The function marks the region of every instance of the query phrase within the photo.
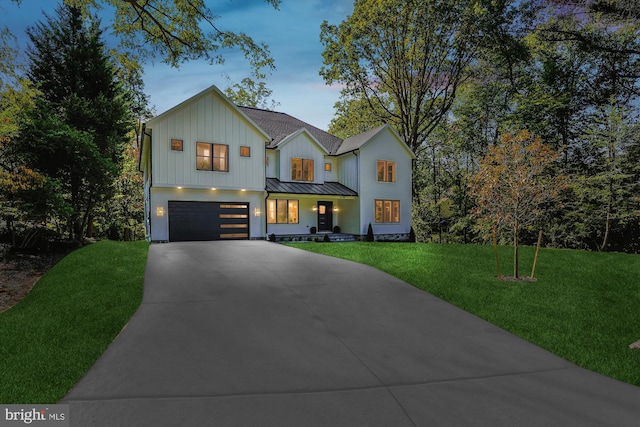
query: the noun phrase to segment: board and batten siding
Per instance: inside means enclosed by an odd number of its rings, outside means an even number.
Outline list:
[[[291,137],[292,138],[281,143],[279,149],[280,165],[280,181],[291,181],[291,158],[314,159],[314,178],[313,183],[324,183],[324,164],[325,152],[310,138],[306,132],[301,132]]]
[[[355,191],[360,193],[358,174],[359,168],[359,156],[352,152],[337,157],[338,163],[337,167],[338,171],[338,182]]]
[[[390,130],[386,129],[375,136],[360,148],[360,161],[361,189],[360,196],[361,218],[361,233],[365,235],[370,222],[376,234],[397,233],[409,233],[411,227],[412,195],[412,156],[410,152],[393,134]],[[388,200],[400,200],[400,223],[375,223],[375,199]],[[396,170],[396,182],[377,182],[377,164],[378,160],[394,161]]]
[[[321,169],[324,175],[324,182],[338,182],[338,161],[336,157],[330,156],[325,156],[322,164]],[[331,171],[326,171],[325,166],[328,162],[331,166]]]
[[[239,189],[256,190],[265,189],[265,138],[251,126],[249,122],[212,91],[178,109],[165,114],[152,123],[153,137],[153,181],[155,186],[204,188]],[[196,169],[196,142],[224,144],[229,146],[229,172],[201,171]],[[183,151],[171,151],[171,139],[181,139],[183,143]],[[240,146],[249,146],[251,151],[251,157],[240,157]]]
[[[268,158],[268,165],[266,165],[266,178],[279,178],[278,171],[279,171],[278,166],[277,151],[271,149],[267,149],[265,157]],[[266,163],[266,158],[265,161]]]

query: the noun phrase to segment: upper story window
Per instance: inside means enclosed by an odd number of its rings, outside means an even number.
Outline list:
[[[291,179],[297,181],[314,181],[314,159],[291,158]]]
[[[328,162],[326,163],[325,163],[324,167],[325,171],[330,172],[332,171],[332,163]]]
[[[183,151],[183,140],[181,139],[171,139],[171,150],[174,151]]]
[[[240,156],[243,157],[250,157],[251,155],[251,147],[247,146],[240,146]]]
[[[377,160],[377,182],[395,182],[396,178],[396,173],[395,162],[393,161]]]
[[[198,170],[219,171],[228,172],[228,145],[197,142],[196,167]]]

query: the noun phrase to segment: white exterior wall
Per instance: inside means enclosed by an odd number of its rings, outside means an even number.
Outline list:
[[[265,186],[265,138],[247,121],[211,90],[180,109],[165,114],[155,121],[151,121],[148,126],[153,132],[152,162],[153,166],[153,185],[160,187],[178,187],[232,189],[263,190]],[[201,171],[196,169],[196,142],[203,142],[229,145],[229,172]],[[183,151],[171,151],[170,146],[172,138],[183,139]],[[251,157],[240,157],[240,146],[249,146],[251,150]]]
[[[325,156],[322,166],[322,171],[324,175],[324,182],[338,182],[338,165],[339,161],[336,157],[330,156]],[[331,171],[325,171],[325,164],[331,164]]]
[[[316,196],[310,195],[306,195],[292,194],[288,195],[284,194],[271,194],[268,200],[298,200],[299,204],[299,220],[298,224],[267,224],[267,234],[309,234],[311,227],[317,227],[317,213],[313,211],[313,207],[316,206]]]
[[[250,191],[224,190],[196,189],[157,187],[151,187],[150,204],[150,214],[151,236],[151,241],[169,241],[169,236],[168,217],[169,219],[168,202],[172,201],[221,202],[238,202],[247,203],[249,207],[249,231],[251,239],[264,238],[265,234],[264,223],[265,223],[264,200],[266,194],[262,191],[258,192]],[[161,217],[157,216],[157,207],[162,207],[165,214]],[[260,213],[259,216],[255,216],[255,208],[259,208]]]
[[[268,157],[268,166],[266,166],[266,178],[279,178],[278,173],[279,169],[278,171],[277,152],[272,149],[266,149],[266,157]]]
[[[334,215],[334,226],[338,225],[342,233],[354,234],[355,235],[360,234],[359,230],[360,220],[359,222],[360,212],[360,206],[358,198],[353,197],[336,200],[334,202],[334,207],[338,206],[338,211],[336,215]]]
[[[324,183],[324,160],[325,152],[304,132],[302,132],[283,143],[278,147],[279,157],[279,179],[284,182],[291,181],[291,158],[314,159],[314,178],[313,183]]]
[[[355,191],[360,193],[359,182],[359,155],[352,152],[337,157],[338,163],[338,182]]]
[[[333,212],[333,226],[340,226],[342,233],[358,234],[358,209],[359,205],[356,197],[343,197],[293,194],[273,194],[269,196],[269,200],[298,200],[299,204],[299,224],[267,224],[267,234],[309,234],[312,227],[318,227],[317,212],[314,208],[317,207],[317,201],[329,201],[333,202],[333,208],[338,210]]]
[[[385,130],[373,138],[360,148],[360,215],[361,221],[359,234],[366,235],[369,223],[371,223],[375,234],[409,233],[411,226],[412,196],[412,161],[411,156],[407,150],[393,135],[389,130]],[[400,223],[375,223],[375,199],[392,200],[400,200]],[[396,167],[396,181],[392,183],[388,182],[377,182],[377,160],[395,161]]]

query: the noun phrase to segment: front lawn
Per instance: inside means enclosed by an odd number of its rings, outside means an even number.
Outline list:
[[[27,297],[15,306],[0,315],[0,404],[33,404],[57,402],[87,372],[117,335],[139,306],[142,295],[142,286],[148,248],[147,242],[128,243],[108,241],[101,241],[73,252],[65,257],[41,278]]]
[[[351,260],[373,266],[420,288],[540,346],[578,365],[611,377],[640,386],[640,350],[631,350],[628,345],[640,339],[640,256],[627,254],[545,249],[541,249],[536,270],[537,282],[507,282],[498,280],[492,246],[383,243],[364,243],[318,243],[290,244],[295,247]],[[521,248],[521,275],[530,275],[535,248]],[[500,249],[502,275],[512,275],[511,248],[505,247]]]

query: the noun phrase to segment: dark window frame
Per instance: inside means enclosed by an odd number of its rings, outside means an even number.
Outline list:
[[[377,160],[377,165],[376,174],[377,182],[396,183],[396,162],[387,160]],[[380,168],[382,163],[382,169]]]
[[[396,224],[401,222],[400,200],[382,199],[375,199],[374,204],[374,217],[375,223],[382,224]]]
[[[196,169],[202,171],[229,172],[229,145],[223,144],[204,142],[197,141],[196,144]],[[199,154],[201,150],[206,150],[205,146],[208,146],[208,154]],[[216,155],[224,146],[224,156]]]
[[[295,157],[291,157],[291,180],[294,181],[313,182],[315,175],[315,164],[314,159],[308,159]]]
[[[298,199],[267,199],[267,224],[300,224],[300,219],[299,215],[300,209],[300,204]],[[295,202],[295,221],[290,221],[290,212]],[[270,209],[271,204],[274,204],[274,209]],[[272,218],[272,211],[274,216]],[[282,206],[284,203],[284,209]]]

